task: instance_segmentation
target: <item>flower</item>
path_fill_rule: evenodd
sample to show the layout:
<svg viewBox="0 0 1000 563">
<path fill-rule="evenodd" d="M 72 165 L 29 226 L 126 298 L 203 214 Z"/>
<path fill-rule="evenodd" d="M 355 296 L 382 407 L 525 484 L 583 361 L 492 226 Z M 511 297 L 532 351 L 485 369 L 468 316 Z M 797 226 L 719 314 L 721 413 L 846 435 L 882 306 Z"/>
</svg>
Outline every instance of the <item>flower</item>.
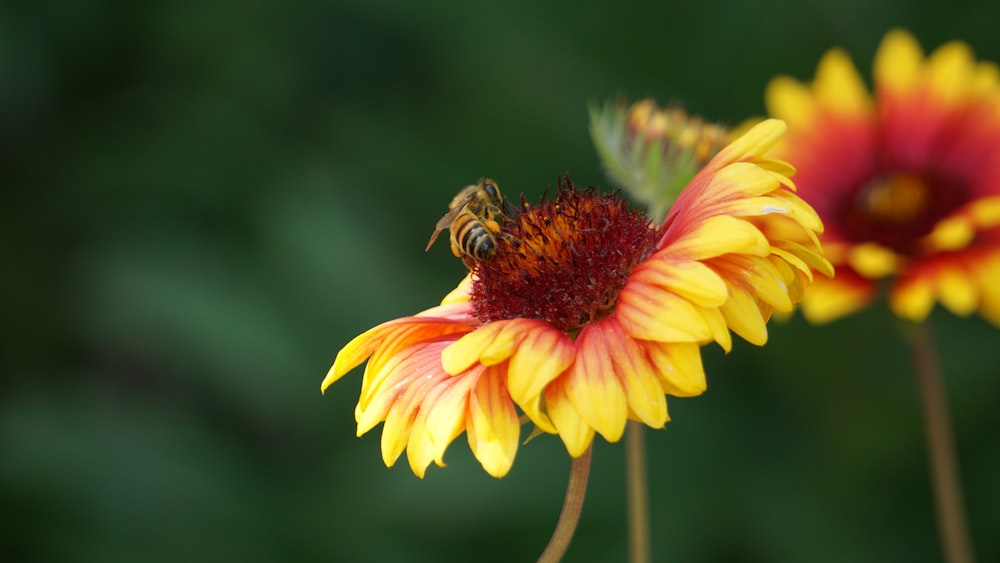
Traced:
<svg viewBox="0 0 1000 563">
<path fill-rule="evenodd" d="M 977 312 L 1000 326 L 1000 187 L 1000 80 L 995 64 L 977 62 L 967 44 L 948 42 L 925 58 L 917 41 L 907 31 L 892 30 L 884 37 L 874 60 L 874 95 L 870 95 L 846 52 L 834 48 L 819 61 L 814 82 L 808 86 L 787 77 L 777 77 L 768 86 L 766 97 L 769 113 L 788 122 L 789 132 L 775 153 L 795 165 L 800 196 L 816 208 L 827 228 L 822 240 L 827 257 L 838 267 L 835 279 L 819 279 L 805 295 L 801 311 L 814 323 L 831 320 L 869 306 L 877 296 L 882 279 L 889 287 L 889 305 L 897 316 L 916 322 L 926 319 L 937 301 L 959 316 Z"/>
<path fill-rule="evenodd" d="M 413 472 L 421 478 L 431 462 L 441 465 L 448 445 L 464 431 L 472 451 L 487 473 L 500 478 L 510 470 L 520 441 L 520 412 L 541 431 L 558 435 L 573 458 L 585 453 L 598 433 L 611 443 L 621 438 L 628 418 L 659 429 L 669 420 L 666 395 L 685 397 L 701 394 L 706 387 L 699 346 L 714 340 L 727 351 L 732 347 L 730 329 L 752 343 L 762 344 L 767 340 L 766 322 L 774 310 L 790 311 L 816 270 L 832 273 L 819 248 L 816 235 L 823 227 L 816 213 L 792 192 L 788 165 L 765 156 L 786 128 L 782 121 L 772 120 L 762 123 L 719 153 L 690 183 L 659 228 L 615 196 L 577 189 L 565 178 L 556 197 L 535 206 L 522 201 L 506 221 L 493 258 L 477 262 L 472 273 L 434 309 L 379 325 L 355 338 L 341 350 L 320 388 L 324 389 L 368 359 L 356 412 L 359 437 L 383 420 L 382 455 L 388 467 L 405 451 Z M 804 244 L 764 234 L 788 231 L 812 240 Z"/>
<path fill-rule="evenodd" d="M 706 122 L 698 116 L 690 115 L 679 107 L 661 108 L 651 99 L 644 99 L 626 107 L 623 103 L 607 104 L 602 108 L 591 107 L 591 136 L 605 169 L 613 180 L 648 209 L 654 218 L 662 218 L 680 192 L 700 169 L 730 141 L 735 138 L 730 130 L 722 126 Z"/>
</svg>

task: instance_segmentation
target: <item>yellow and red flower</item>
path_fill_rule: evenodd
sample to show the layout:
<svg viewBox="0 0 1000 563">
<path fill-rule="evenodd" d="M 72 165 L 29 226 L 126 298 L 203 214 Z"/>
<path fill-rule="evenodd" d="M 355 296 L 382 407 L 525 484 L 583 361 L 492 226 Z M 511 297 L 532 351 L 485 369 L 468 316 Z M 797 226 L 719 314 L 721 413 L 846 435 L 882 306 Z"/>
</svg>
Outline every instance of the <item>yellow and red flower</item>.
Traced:
<svg viewBox="0 0 1000 563">
<path fill-rule="evenodd" d="M 431 462 L 442 465 L 447 446 L 464 431 L 475 456 L 489 474 L 500 478 L 510 470 L 520 441 L 521 413 L 542 431 L 559 435 L 572 457 L 586 453 L 596 433 L 613 442 L 621 437 L 629 418 L 659 429 L 669 420 L 666 396 L 698 396 L 706 387 L 699 346 L 713 340 L 729 351 L 732 331 L 754 344 L 763 344 L 768 337 L 765 324 L 774 310 L 790 311 L 817 270 L 832 274 L 815 238 L 823 226 L 812 208 L 792 193 L 791 167 L 766 155 L 786 129 L 780 120 L 765 121 L 716 155 L 681 193 L 661 227 L 651 226 L 647 217 L 615 197 L 577 189 L 564 179 L 555 198 L 535 206 L 523 202 L 505 226 L 494 258 L 478 262 L 474 271 L 437 307 L 374 327 L 345 345 L 322 383 L 322 390 L 368 359 L 356 413 L 359 436 L 383 421 L 382 450 L 384 463 L 391 466 L 405 450 L 413 472 L 421 477 Z M 789 239 L 772 235 L 793 232 Z"/>
<path fill-rule="evenodd" d="M 977 62 L 966 43 L 946 43 L 925 58 L 917 41 L 907 31 L 895 30 L 885 35 L 874 61 L 874 92 L 871 96 L 846 52 L 836 48 L 820 60 L 814 82 L 809 86 L 787 77 L 778 77 L 768 86 L 766 99 L 770 115 L 786 120 L 790 130 L 775 153 L 796 166 L 799 194 L 817 210 L 827 227 L 822 239 L 825 253 L 838 269 L 835 279 L 818 279 L 803 299 L 803 315 L 815 322 L 831 320 L 868 306 L 877 297 L 880 281 L 888 281 L 890 306 L 897 316 L 917 322 L 926 318 L 937 301 L 959 316 L 977 313 L 1000 326 L 1000 155 L 1000 74 L 993 63 Z"/>
</svg>

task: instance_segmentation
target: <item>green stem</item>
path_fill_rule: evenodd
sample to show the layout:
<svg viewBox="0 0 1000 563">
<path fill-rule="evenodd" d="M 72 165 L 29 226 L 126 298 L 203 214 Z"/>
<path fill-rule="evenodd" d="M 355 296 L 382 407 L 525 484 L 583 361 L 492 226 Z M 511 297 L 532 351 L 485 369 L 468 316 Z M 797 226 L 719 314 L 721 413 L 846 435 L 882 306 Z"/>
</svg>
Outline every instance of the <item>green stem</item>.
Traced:
<svg viewBox="0 0 1000 563">
<path fill-rule="evenodd" d="M 933 486 L 939 533 L 945 561 L 949 563 L 973 563 L 975 559 L 966 518 L 950 415 L 930 327 L 923 324 L 917 327 L 911 343 L 916 375 L 920 396 L 927 442 L 930 471 Z"/>
<path fill-rule="evenodd" d="M 592 446 L 588 448 L 580 457 L 572 459 L 569 480 L 563 506 L 556 527 L 548 544 L 538 560 L 539 563 L 555 563 L 561 560 L 568 548 L 573 536 L 579 520 L 583 505 L 589 473 L 592 453 Z"/>
<path fill-rule="evenodd" d="M 630 420 L 626 434 L 626 477 L 628 512 L 628 549 L 630 563 L 649 563 L 651 559 L 649 525 L 648 484 L 644 425 Z"/>
</svg>

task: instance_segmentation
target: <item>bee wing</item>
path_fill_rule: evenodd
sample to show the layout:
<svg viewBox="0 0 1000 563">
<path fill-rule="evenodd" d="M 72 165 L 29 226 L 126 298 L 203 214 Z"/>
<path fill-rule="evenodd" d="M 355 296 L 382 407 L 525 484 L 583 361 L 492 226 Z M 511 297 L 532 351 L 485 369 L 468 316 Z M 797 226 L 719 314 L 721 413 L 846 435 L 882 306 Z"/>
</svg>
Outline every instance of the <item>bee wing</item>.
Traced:
<svg viewBox="0 0 1000 563">
<path fill-rule="evenodd" d="M 449 207 L 449 211 L 442 216 L 437 222 L 435 226 L 435 230 L 432 234 L 425 248 L 425 253 L 434 244 L 440 233 L 449 228 L 458 215 L 475 196 L 475 193 L 470 191 L 467 195 L 463 191 L 452 201 Z"/>
<path fill-rule="evenodd" d="M 444 229 L 438 226 L 433 232 L 425 248 L 425 252 L 429 251 L 429 249 L 434 243 L 440 234 Z"/>
</svg>

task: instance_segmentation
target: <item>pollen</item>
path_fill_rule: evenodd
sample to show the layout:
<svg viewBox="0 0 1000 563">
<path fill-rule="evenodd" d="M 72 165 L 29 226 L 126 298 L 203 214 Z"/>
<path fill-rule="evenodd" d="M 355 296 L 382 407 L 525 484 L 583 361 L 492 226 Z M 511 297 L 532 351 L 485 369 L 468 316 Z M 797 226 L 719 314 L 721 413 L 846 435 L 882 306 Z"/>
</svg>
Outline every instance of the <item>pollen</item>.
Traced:
<svg viewBox="0 0 1000 563">
<path fill-rule="evenodd" d="M 472 296 L 473 312 L 483 323 L 501 319 L 528 318 L 544 321 L 573 337 L 588 324 L 602 319 L 612 312 L 631 271 L 654 251 L 657 231 L 641 211 L 630 209 L 625 201 L 613 195 L 598 194 L 592 187 L 578 191 L 567 177 L 562 177 L 556 198 L 536 205 L 528 204 L 522 196 L 520 209 L 515 210 L 499 235 L 496 256 L 490 260 L 480 261 L 475 272 Z"/>
</svg>

